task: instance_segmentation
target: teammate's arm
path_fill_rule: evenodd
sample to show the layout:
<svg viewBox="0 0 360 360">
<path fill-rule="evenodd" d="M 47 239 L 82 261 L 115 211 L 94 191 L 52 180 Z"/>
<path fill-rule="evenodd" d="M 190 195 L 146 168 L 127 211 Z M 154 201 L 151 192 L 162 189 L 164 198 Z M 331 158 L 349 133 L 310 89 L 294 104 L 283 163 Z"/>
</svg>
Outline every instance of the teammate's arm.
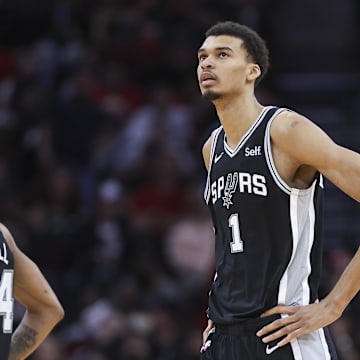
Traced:
<svg viewBox="0 0 360 360">
<path fill-rule="evenodd" d="M 305 165 L 319 171 L 335 185 L 355 200 L 360 201 L 360 155 L 335 143 L 318 127 L 307 119 L 295 113 L 288 113 L 283 118 L 283 122 L 278 121 L 272 139 L 276 146 L 288 154 L 298 166 Z M 278 306 L 266 312 L 265 315 L 278 314 L 286 314 L 290 316 L 273 322 L 257 333 L 261 337 L 276 330 L 273 334 L 266 336 L 263 340 L 268 342 L 286 335 L 286 338 L 279 343 L 280 347 L 299 336 L 313 331 L 319 328 L 330 324 L 340 317 L 344 309 L 359 290 L 360 276 L 360 255 L 358 251 L 340 278 L 339 281 L 329 295 L 319 303 L 306 306 L 294 307 Z"/>
<path fill-rule="evenodd" d="M 12 336 L 10 349 L 9 360 L 22 360 L 27 358 L 41 343 L 54 327 L 64 316 L 64 311 L 55 294 L 35 263 L 30 260 L 17 246 L 9 230 L 2 224 L 0 224 L 0 229 L 14 256 L 14 295 L 15 299 L 25 306 L 26 310 L 24 317 Z"/>
<path fill-rule="evenodd" d="M 341 316 L 345 308 L 360 290 L 360 246 L 357 252 L 348 265 L 342 274 L 331 292 L 323 299 L 318 303 L 311 304 L 306 306 L 278 306 L 271 309 L 263 314 L 264 317 L 276 314 L 287 314 L 287 317 L 277 320 L 266 326 L 256 334 L 261 337 L 266 336 L 262 339 L 265 343 L 273 341 L 281 337 L 287 336 L 277 344 L 282 347 L 299 336 L 309 333 L 334 322 Z"/>
</svg>

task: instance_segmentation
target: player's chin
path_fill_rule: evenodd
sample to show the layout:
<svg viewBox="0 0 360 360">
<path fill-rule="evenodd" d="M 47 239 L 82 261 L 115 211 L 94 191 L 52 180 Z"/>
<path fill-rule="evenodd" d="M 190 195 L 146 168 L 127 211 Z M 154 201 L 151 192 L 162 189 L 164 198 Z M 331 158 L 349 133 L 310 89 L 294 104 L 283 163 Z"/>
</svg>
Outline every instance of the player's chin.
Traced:
<svg viewBox="0 0 360 360">
<path fill-rule="evenodd" d="M 222 94 L 218 92 L 211 89 L 204 89 L 202 93 L 203 98 L 204 98 L 209 101 L 214 101 L 220 99 L 222 96 Z"/>
</svg>

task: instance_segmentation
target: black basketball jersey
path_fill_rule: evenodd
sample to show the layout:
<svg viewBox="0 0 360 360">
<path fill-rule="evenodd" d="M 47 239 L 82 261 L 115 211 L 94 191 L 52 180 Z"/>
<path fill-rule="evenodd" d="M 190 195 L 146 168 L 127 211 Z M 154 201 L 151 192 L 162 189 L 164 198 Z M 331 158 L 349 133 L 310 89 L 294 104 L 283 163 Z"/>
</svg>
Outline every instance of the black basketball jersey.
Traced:
<svg viewBox="0 0 360 360">
<path fill-rule="evenodd" d="M 14 304 L 13 291 L 14 265 L 13 255 L 4 238 L 0 230 L 0 328 L 0 360 L 7 360 L 9 354 L 10 342 L 13 329 L 13 308 Z"/>
<path fill-rule="evenodd" d="M 216 323 L 235 323 L 247 318 L 256 317 L 266 310 L 278 304 L 296 305 L 307 304 L 317 299 L 321 264 L 321 247 L 320 238 L 321 220 L 319 216 L 322 191 L 322 178 L 319 173 L 309 189 L 301 189 L 290 188 L 280 177 L 274 165 L 271 151 L 270 128 L 272 121 L 283 110 L 275 107 L 266 107 L 235 149 L 229 148 L 222 126 L 215 130 L 211 152 L 209 172 L 205 193 L 206 201 L 210 207 L 214 225 L 215 237 L 216 273 L 209 299 L 208 315 Z"/>
</svg>

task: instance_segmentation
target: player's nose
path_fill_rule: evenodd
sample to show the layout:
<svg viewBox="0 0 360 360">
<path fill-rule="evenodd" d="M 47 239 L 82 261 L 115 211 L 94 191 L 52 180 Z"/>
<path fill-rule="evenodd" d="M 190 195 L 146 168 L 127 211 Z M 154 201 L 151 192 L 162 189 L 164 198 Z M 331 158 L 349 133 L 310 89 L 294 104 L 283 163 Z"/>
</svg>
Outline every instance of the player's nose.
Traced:
<svg viewBox="0 0 360 360">
<path fill-rule="evenodd" d="M 207 56 L 206 59 L 204 59 L 201 63 L 201 68 L 204 69 L 209 68 L 213 68 L 214 66 L 214 62 L 212 57 L 211 56 Z"/>
</svg>

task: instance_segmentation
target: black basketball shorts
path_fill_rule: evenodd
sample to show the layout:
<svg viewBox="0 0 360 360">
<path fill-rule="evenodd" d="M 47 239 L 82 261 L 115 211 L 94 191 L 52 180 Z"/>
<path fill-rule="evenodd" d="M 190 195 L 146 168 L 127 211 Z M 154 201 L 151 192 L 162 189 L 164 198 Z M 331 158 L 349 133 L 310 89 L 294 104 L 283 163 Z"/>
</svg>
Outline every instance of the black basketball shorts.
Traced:
<svg viewBox="0 0 360 360">
<path fill-rule="evenodd" d="M 256 336 L 256 332 L 265 325 L 279 317 L 275 316 L 273 317 L 247 320 L 240 324 L 232 325 L 218 325 L 209 335 L 202 349 L 200 359 L 203 360 L 338 360 L 331 340 L 323 329 L 317 331 L 311 334 L 303 336 L 293 342 L 279 348 L 275 345 L 280 341 L 279 340 L 266 344 L 262 342 L 261 338 Z"/>
</svg>

